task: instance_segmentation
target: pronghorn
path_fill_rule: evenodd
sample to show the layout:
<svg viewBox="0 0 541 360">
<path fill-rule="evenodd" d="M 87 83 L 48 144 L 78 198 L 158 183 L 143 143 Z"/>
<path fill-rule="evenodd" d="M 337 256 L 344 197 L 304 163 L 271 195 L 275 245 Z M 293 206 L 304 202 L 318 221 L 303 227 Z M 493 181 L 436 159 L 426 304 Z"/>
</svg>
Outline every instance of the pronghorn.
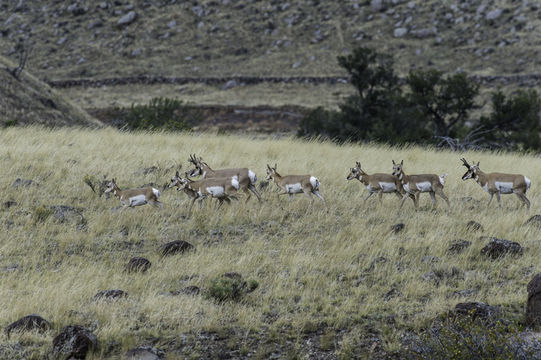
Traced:
<svg viewBox="0 0 541 360">
<path fill-rule="evenodd" d="M 361 168 L 361 163 L 357 161 L 355 168 L 351 168 L 349 173 L 346 179 L 349 181 L 355 178 L 359 180 L 367 189 L 369 193 L 364 199 L 365 201 L 375 193 L 378 193 L 378 197 L 381 203 L 383 193 L 393 193 L 401 199 L 405 192 L 398 178 L 390 174 L 377 173 L 370 175 L 364 172 Z M 410 196 L 413 200 L 413 196 Z"/>
<path fill-rule="evenodd" d="M 193 153 L 188 161 L 192 163 L 195 167 L 189 174 L 190 177 L 202 175 L 203 178 L 229 178 L 237 175 L 240 188 L 247 194 L 246 202 L 251 196 L 250 191 L 255 194 L 259 201 L 261 201 L 261 197 L 255 188 L 255 184 L 257 180 L 256 174 L 251 170 L 247 168 L 236 168 L 213 170 L 201 157 L 197 158 Z"/>
<path fill-rule="evenodd" d="M 487 206 L 491 204 L 494 194 L 496 194 L 499 206 L 501 206 L 501 201 L 500 194 L 515 194 L 523 204 L 521 206 L 526 205 L 529 210 L 530 206 L 530 202 L 526 195 L 526 191 L 530 188 L 531 184 L 530 179 L 523 175 L 500 173 L 485 173 L 479 169 L 479 162 L 475 165 L 470 165 L 463 157 L 462 159 L 463 165 L 468 169 L 461 179 L 465 181 L 472 178 L 486 191 L 491 195 Z"/>
<path fill-rule="evenodd" d="M 282 191 L 277 195 L 283 195 L 288 194 L 291 200 L 294 194 L 299 193 L 304 193 L 310 200 L 310 206 L 313 202 L 312 194 L 314 194 L 325 203 L 323 196 L 319 192 L 320 181 L 316 177 L 309 175 L 292 175 L 282 176 L 276 171 L 277 165 L 270 167 L 267 163 L 267 175 L 266 180 L 268 181 L 272 179 L 275 183 Z"/>
<path fill-rule="evenodd" d="M 113 178 L 107 186 L 105 193 L 113 192 L 114 195 L 118 197 L 125 209 L 128 207 L 133 207 L 147 204 L 147 203 L 151 204 L 154 208 L 158 208 L 164 207 L 162 203 L 157 200 L 160 196 L 160 191 L 152 187 L 139 188 L 133 189 L 122 190 L 118 187 L 114 178 Z"/>
<path fill-rule="evenodd" d="M 440 176 L 433 174 L 406 175 L 403 170 L 403 159 L 399 165 L 393 159 L 393 171 L 392 175 L 398 178 L 402 185 L 406 193 L 402 199 L 400 207 L 401 208 L 408 194 L 414 196 L 414 203 L 416 210 L 418 207 L 420 193 L 427 192 L 430 194 L 432 202 L 432 207 L 435 208 L 436 204 L 436 194 L 445 200 L 448 206 L 450 206 L 448 198 L 443 192 L 444 184 L 444 179 L 448 174 L 444 174 Z"/>
<path fill-rule="evenodd" d="M 238 178 L 236 175 L 229 178 L 218 178 L 204 179 L 196 181 L 190 180 L 186 171 L 186 178 L 180 178 L 178 170 L 175 175 L 171 180 L 169 188 L 176 186 L 178 191 L 184 191 L 192 200 L 189 209 L 188 214 L 191 214 L 191 210 L 196 200 L 198 200 L 200 208 L 202 207 L 202 202 L 205 198 L 210 196 L 219 200 L 219 209 L 224 201 L 230 204 L 230 199 L 238 201 L 237 197 L 233 195 L 239 190 L 239 185 Z"/>
</svg>

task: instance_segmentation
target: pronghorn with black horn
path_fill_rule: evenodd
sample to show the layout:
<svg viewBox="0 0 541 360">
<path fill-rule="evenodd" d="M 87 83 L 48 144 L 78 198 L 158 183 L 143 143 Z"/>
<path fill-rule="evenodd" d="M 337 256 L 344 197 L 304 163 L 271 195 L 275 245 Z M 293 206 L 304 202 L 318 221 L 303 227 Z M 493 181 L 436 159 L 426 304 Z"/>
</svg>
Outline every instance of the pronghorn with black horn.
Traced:
<svg viewBox="0 0 541 360">
<path fill-rule="evenodd" d="M 401 200 L 405 192 L 398 178 L 390 174 L 378 173 L 370 175 L 364 172 L 361 167 L 361 163 L 357 161 L 355 168 L 351 168 L 349 173 L 346 179 L 348 180 L 357 179 L 365 186 L 368 191 L 368 195 L 363 199 L 365 201 L 377 192 L 380 203 L 382 200 L 382 195 L 385 193 L 395 193 Z M 413 199 L 413 196 L 409 196 Z"/>
<path fill-rule="evenodd" d="M 266 180 L 273 180 L 276 185 L 282 190 L 278 195 L 289 195 L 290 200 L 292 199 L 294 194 L 303 193 L 310 199 L 310 206 L 313 202 L 312 194 L 316 195 L 326 205 L 324 198 L 319 192 L 320 182 L 316 177 L 309 175 L 292 175 L 282 176 L 276 171 L 277 165 L 270 167 L 267 163 L 267 175 Z"/>
<path fill-rule="evenodd" d="M 472 178 L 486 191 L 491 195 L 487 206 L 490 205 L 495 193 L 500 207 L 501 205 L 501 201 L 500 194 L 514 194 L 518 197 L 522 204 L 521 206 L 526 205 L 529 210 L 531 204 L 529 200 L 526 196 L 526 191 L 531 187 L 531 180 L 524 175 L 500 173 L 485 173 L 479 169 L 479 161 L 477 164 L 471 165 L 463 158 L 461 159 L 463 165 L 468 169 L 461 179 L 465 181 Z"/>
<path fill-rule="evenodd" d="M 202 207 L 202 201 L 209 196 L 219 200 L 218 210 L 224 201 L 230 204 L 230 199 L 238 201 L 238 198 L 234 195 L 239 189 L 238 177 L 236 175 L 229 178 L 218 178 L 204 179 L 196 181 L 189 179 L 187 171 L 185 174 L 186 178 L 180 178 L 178 170 L 175 175 L 170 181 L 169 188 L 176 186 L 178 191 L 184 191 L 192 200 L 189 209 L 188 214 L 191 214 L 191 210 L 196 200 L 198 200 L 200 208 Z"/>
<path fill-rule="evenodd" d="M 444 179 L 448 174 L 444 174 L 440 176 L 433 174 L 406 175 L 403 170 L 403 159 L 399 165 L 393 159 L 393 171 L 392 175 L 398 178 L 406 192 L 402 199 L 400 207 L 401 208 L 409 194 L 414 196 L 414 203 L 416 210 L 418 207 L 420 193 L 429 192 L 432 202 L 432 207 L 435 208 L 436 204 L 436 194 L 445 200 L 448 206 L 450 206 L 448 198 L 443 192 L 444 184 Z"/>
<path fill-rule="evenodd" d="M 114 178 L 108 183 L 105 193 L 113 192 L 114 195 L 118 197 L 124 208 L 131 207 L 139 206 L 147 204 L 147 203 L 158 209 L 163 207 L 162 203 L 157 200 L 160 196 L 160 191 L 152 187 L 139 188 L 122 190 L 118 187 Z"/>
<path fill-rule="evenodd" d="M 247 196 L 246 201 L 248 201 L 251 196 L 250 191 L 255 194 L 259 201 L 261 201 L 261 197 L 256 189 L 255 184 L 257 180 L 256 174 L 251 170 L 247 168 L 232 168 L 215 170 L 211 168 L 207 163 L 203 161 L 202 157 L 197 158 L 195 154 L 193 154 L 188 161 L 196 167 L 189 172 L 189 176 L 193 177 L 201 175 L 204 178 L 228 178 L 237 175 L 240 188 Z"/>
</svg>

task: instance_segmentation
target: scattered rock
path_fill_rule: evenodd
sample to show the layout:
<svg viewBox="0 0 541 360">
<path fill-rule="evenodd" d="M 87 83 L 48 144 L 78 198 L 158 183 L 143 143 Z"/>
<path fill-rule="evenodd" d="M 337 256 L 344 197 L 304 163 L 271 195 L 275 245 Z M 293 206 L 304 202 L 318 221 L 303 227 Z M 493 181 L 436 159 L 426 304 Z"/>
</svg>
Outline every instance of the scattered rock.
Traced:
<svg viewBox="0 0 541 360">
<path fill-rule="evenodd" d="M 27 187 L 33 185 L 35 185 L 35 183 L 33 180 L 29 179 L 25 179 L 17 178 L 12 184 L 11 186 L 16 188 L 19 187 Z"/>
<path fill-rule="evenodd" d="M 141 272 L 143 273 L 147 271 L 151 266 L 151 262 L 147 259 L 142 257 L 134 257 L 129 260 L 129 261 L 125 268 L 128 273 L 137 272 Z"/>
<path fill-rule="evenodd" d="M 440 259 L 438 257 L 434 256 L 425 256 L 420 260 L 424 263 L 435 263 L 440 261 Z"/>
<path fill-rule="evenodd" d="M 467 230 L 470 231 L 484 231 L 484 230 L 483 226 L 479 223 L 472 220 L 471 219 L 466 225 Z"/>
<path fill-rule="evenodd" d="M 194 245 L 193 245 L 188 242 L 181 240 L 176 240 L 178 241 L 174 241 L 167 243 L 160 247 L 160 252 L 162 256 L 173 255 L 179 253 L 183 253 L 188 251 L 192 251 L 196 249 Z"/>
<path fill-rule="evenodd" d="M 98 343 L 97 338 L 91 331 L 81 326 L 75 325 L 68 325 L 62 329 L 62 330 L 53 340 L 53 353 L 56 357 L 54 358 L 80 359 L 84 359 L 89 351 L 97 347 Z"/>
<path fill-rule="evenodd" d="M 481 254 L 485 255 L 493 259 L 497 259 L 507 254 L 522 255 L 523 251 L 522 247 L 519 243 L 510 241 L 505 239 L 491 238 L 490 242 L 481 250 Z"/>
<path fill-rule="evenodd" d="M 122 27 L 127 26 L 134 22 L 137 18 L 137 14 L 134 10 L 130 11 L 119 19 L 117 22 L 117 26 Z"/>
<path fill-rule="evenodd" d="M 393 287 L 390 291 L 383 295 L 383 300 L 386 302 L 390 301 L 391 299 L 396 297 L 401 296 L 401 292 L 397 289 Z"/>
<path fill-rule="evenodd" d="M 381 257 L 374 258 L 371 262 L 367 270 L 368 271 L 373 271 L 375 267 L 375 265 L 379 263 L 383 263 L 387 262 L 387 258 L 380 256 Z"/>
<path fill-rule="evenodd" d="M 80 223 L 84 223 L 85 220 L 82 214 L 83 209 L 70 206 L 66 205 L 53 205 L 48 207 L 53 211 L 53 215 L 55 219 L 61 222 L 66 222 L 71 221 Z"/>
<path fill-rule="evenodd" d="M 383 0 L 371 0 L 370 3 L 372 10 L 380 12 L 385 10 L 386 9 L 385 4 Z"/>
<path fill-rule="evenodd" d="M 19 204 L 15 201 L 13 200 L 9 200 L 3 203 L 4 208 L 8 209 Z"/>
<path fill-rule="evenodd" d="M 67 7 L 67 11 L 71 13 L 72 15 L 77 16 L 85 14 L 88 10 L 88 8 L 77 3 L 73 3 Z"/>
<path fill-rule="evenodd" d="M 222 88 L 224 91 L 238 86 L 238 85 L 237 81 L 233 80 L 230 80 L 226 82 L 226 83 Z"/>
<path fill-rule="evenodd" d="M 440 279 L 433 270 L 429 272 L 424 274 L 420 277 L 425 281 L 432 281 L 438 283 Z"/>
<path fill-rule="evenodd" d="M 117 300 L 128 296 L 129 295 L 125 292 L 121 290 L 117 289 L 113 289 L 109 290 L 103 290 L 98 292 L 94 297 L 94 301 L 103 300 Z"/>
<path fill-rule="evenodd" d="M 400 232 L 405 228 L 405 224 L 401 223 L 396 224 L 391 226 L 391 231 L 395 233 L 396 234 Z"/>
<path fill-rule="evenodd" d="M 301 66 L 302 65 L 302 61 L 298 61 L 296 62 L 292 65 L 292 69 L 295 69 Z"/>
<path fill-rule="evenodd" d="M 40 316 L 36 314 L 31 315 L 27 315 L 16 321 L 7 326 L 5 329 L 7 336 L 9 337 L 11 332 L 19 332 L 36 330 L 41 331 L 48 331 L 51 327 L 51 323 Z"/>
<path fill-rule="evenodd" d="M 200 288 L 192 285 L 179 290 L 173 291 L 172 290 L 171 295 L 179 295 L 183 294 L 188 295 L 199 295 L 200 293 Z"/>
<path fill-rule="evenodd" d="M 531 281 L 527 285 L 528 296 L 526 314 L 526 321 L 527 325 L 532 327 L 541 325 L 541 272 L 533 277 Z"/>
<path fill-rule="evenodd" d="M 472 242 L 461 239 L 460 239 L 451 243 L 450 247 L 448 248 L 448 252 L 453 253 L 460 253 L 464 250 L 470 246 L 471 246 Z"/>
<path fill-rule="evenodd" d="M 403 27 L 400 27 L 395 29 L 393 34 L 395 38 L 400 38 L 404 36 L 408 33 L 408 29 Z"/>
<path fill-rule="evenodd" d="M 454 312 L 455 314 L 472 316 L 472 318 L 478 318 L 487 319 L 496 315 L 500 313 L 500 308 L 496 306 L 491 306 L 485 303 L 475 302 L 469 302 L 465 303 L 460 303 L 455 306 Z"/>
<path fill-rule="evenodd" d="M 492 21 L 497 19 L 501 16 L 503 12 L 501 9 L 498 8 L 491 11 L 486 14 L 486 20 Z"/>
<path fill-rule="evenodd" d="M 524 225 L 533 226 L 538 227 L 536 228 L 541 228 L 541 215 L 534 215 L 524 223 Z"/>
<path fill-rule="evenodd" d="M 165 352 L 157 349 L 155 347 L 145 346 L 141 346 L 143 347 L 138 347 L 127 351 L 125 355 L 125 360 L 157 360 L 161 359 L 165 357 Z"/>
</svg>

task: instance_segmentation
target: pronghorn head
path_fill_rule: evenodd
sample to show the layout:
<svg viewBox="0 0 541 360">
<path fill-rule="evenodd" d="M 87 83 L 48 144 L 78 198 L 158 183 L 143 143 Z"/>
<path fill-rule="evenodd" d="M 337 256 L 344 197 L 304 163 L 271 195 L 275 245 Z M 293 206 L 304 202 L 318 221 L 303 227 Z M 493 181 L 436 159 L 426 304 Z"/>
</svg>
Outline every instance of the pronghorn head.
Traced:
<svg viewBox="0 0 541 360">
<path fill-rule="evenodd" d="M 393 171 L 392 175 L 396 177 L 400 177 L 401 173 L 402 175 L 402 170 L 404 161 L 402 160 L 400 164 L 395 163 L 394 159 L 393 161 L 392 159 L 393 165 Z"/>
<path fill-rule="evenodd" d="M 117 191 L 120 190 L 117 185 L 116 183 L 116 179 L 114 177 L 107 185 L 107 187 L 104 193 L 108 193 L 113 192 L 115 195 Z"/>
<path fill-rule="evenodd" d="M 476 177 L 479 170 L 479 166 L 480 162 L 477 162 L 477 164 L 471 165 L 463 158 L 462 157 L 463 166 L 464 166 L 468 169 L 466 173 L 463 175 L 462 180 L 466 180 L 469 179 L 474 178 Z"/>
<path fill-rule="evenodd" d="M 180 186 L 182 180 L 179 175 L 179 171 L 177 169 L 175 176 L 171 178 L 170 185 L 169 183 L 169 188 L 171 188 L 175 186 Z"/>
<path fill-rule="evenodd" d="M 188 175 L 192 177 L 201 175 L 205 172 L 203 168 L 204 166 L 208 167 L 208 163 L 207 165 L 203 160 L 202 157 L 197 158 L 195 154 L 191 155 L 190 154 L 190 158 L 187 160 L 191 163 L 196 167 L 190 171 Z"/>
<path fill-rule="evenodd" d="M 277 165 L 276 163 L 274 167 L 269 167 L 271 166 L 267 164 L 267 175 L 266 180 L 268 181 L 274 178 L 274 177 L 277 173 L 276 171 Z"/>
<path fill-rule="evenodd" d="M 365 175 L 364 171 L 362 171 L 360 162 L 356 162 L 356 167 L 350 169 L 350 173 L 348 175 L 346 179 L 349 180 L 353 180 L 351 179 L 357 178 L 358 180 L 362 180 L 362 176 Z"/>
</svg>

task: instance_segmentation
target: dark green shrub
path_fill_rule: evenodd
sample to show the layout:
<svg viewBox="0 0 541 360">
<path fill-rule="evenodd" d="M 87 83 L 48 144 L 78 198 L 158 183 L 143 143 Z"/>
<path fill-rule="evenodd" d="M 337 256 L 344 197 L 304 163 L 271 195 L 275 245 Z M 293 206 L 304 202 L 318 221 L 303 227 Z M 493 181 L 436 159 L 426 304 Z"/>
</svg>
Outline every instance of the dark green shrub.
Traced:
<svg viewBox="0 0 541 360">
<path fill-rule="evenodd" d="M 213 279 L 211 281 L 208 293 L 210 297 L 220 302 L 230 300 L 239 300 L 243 293 L 244 288 L 246 287 L 246 283 L 242 279 L 230 277 L 221 276 Z"/>
<path fill-rule="evenodd" d="M 133 105 L 128 109 L 117 109 L 113 110 L 116 126 L 123 127 L 133 130 L 159 130 L 184 131 L 189 130 L 201 120 L 200 114 L 194 109 L 184 104 L 181 100 L 158 97 L 150 100 L 149 104 L 141 105 Z"/>
<path fill-rule="evenodd" d="M 53 214 L 53 210 L 49 207 L 43 205 L 34 209 L 33 218 L 35 222 L 42 222 L 46 220 Z"/>
</svg>

